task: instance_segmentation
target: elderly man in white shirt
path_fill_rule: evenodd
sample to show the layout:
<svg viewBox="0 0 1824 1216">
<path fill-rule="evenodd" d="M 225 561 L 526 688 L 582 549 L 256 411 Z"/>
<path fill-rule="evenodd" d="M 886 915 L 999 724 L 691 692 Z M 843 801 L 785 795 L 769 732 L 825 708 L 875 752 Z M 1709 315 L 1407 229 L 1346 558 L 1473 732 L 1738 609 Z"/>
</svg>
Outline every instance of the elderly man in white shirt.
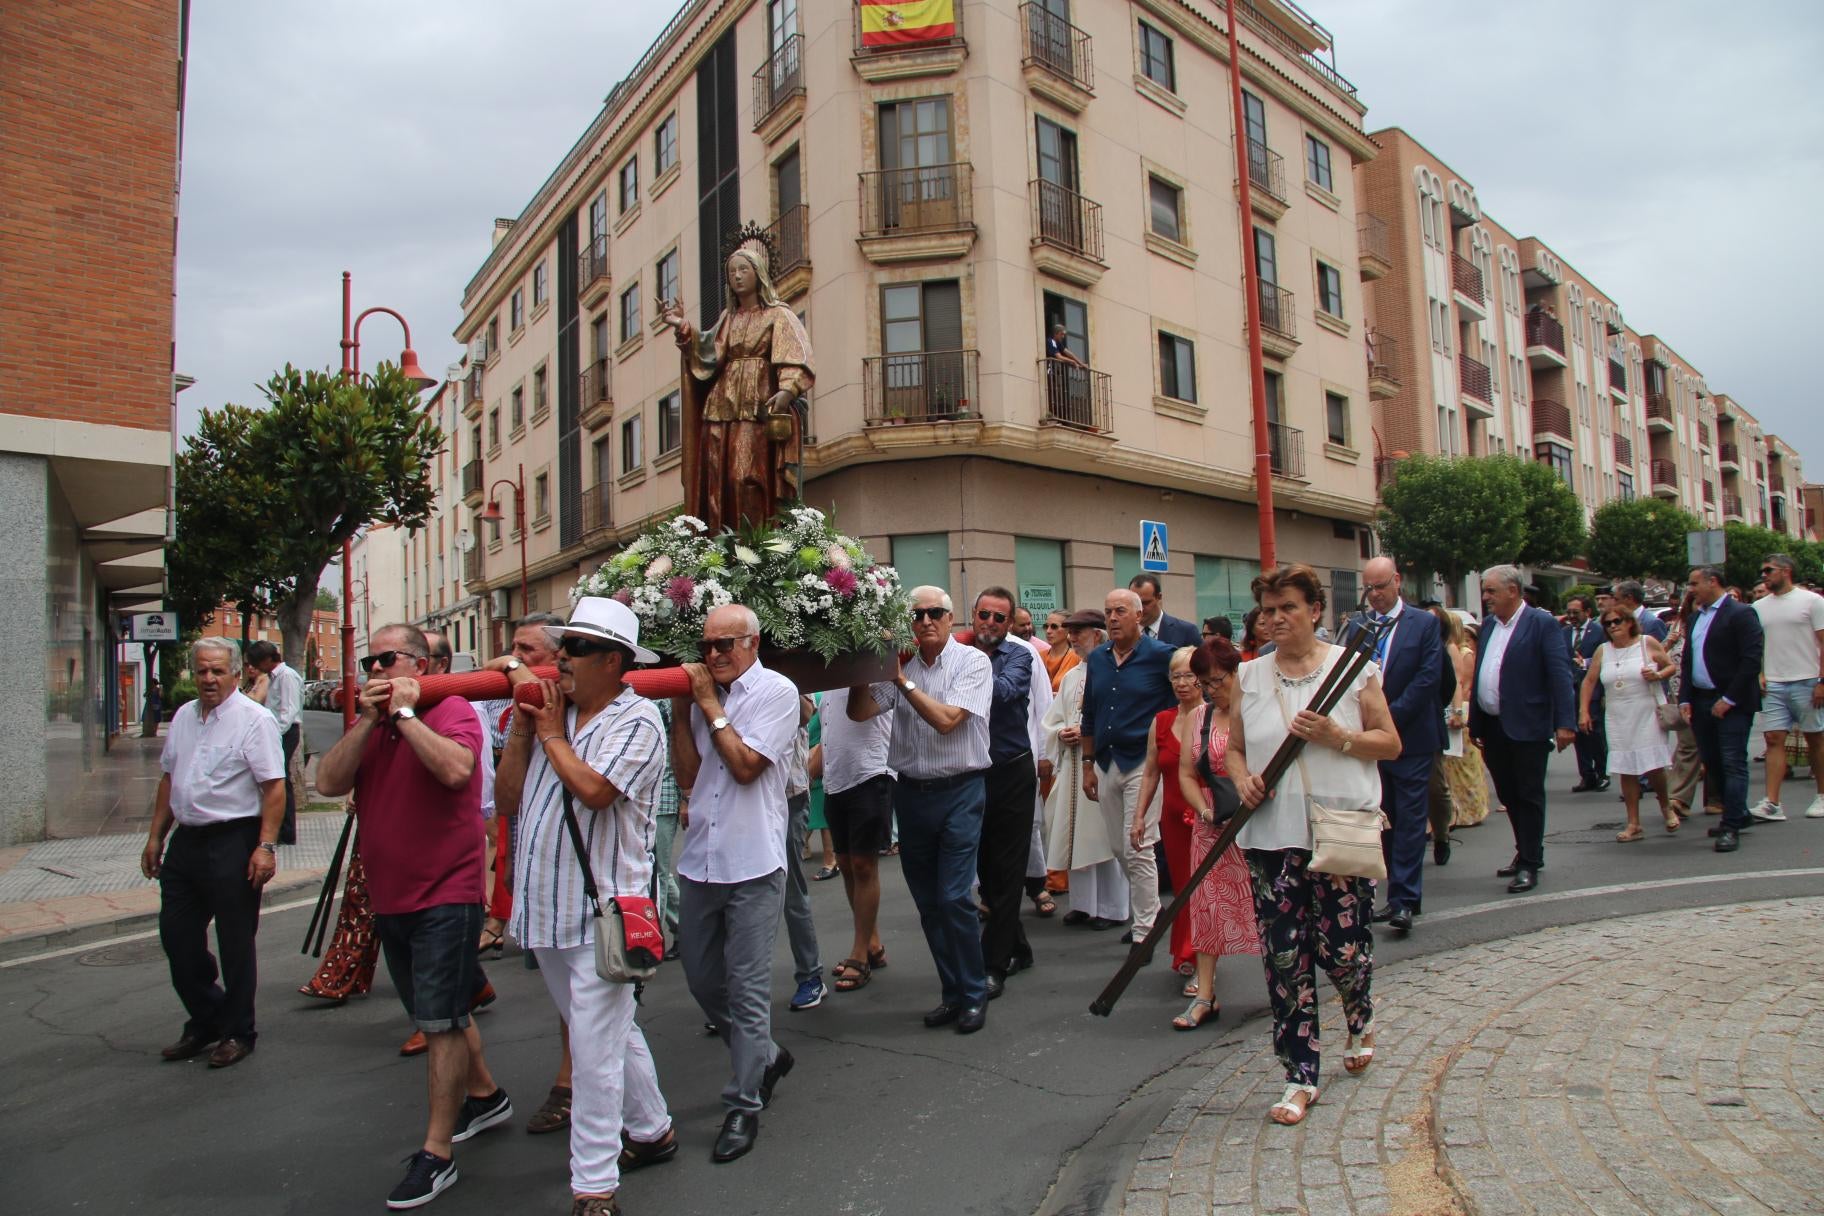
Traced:
<svg viewBox="0 0 1824 1216">
<path fill-rule="evenodd" d="M 292 763 L 301 739 L 301 716 L 303 708 L 303 681 L 297 670 L 284 662 L 278 648 L 268 640 L 253 642 L 247 649 L 245 660 L 247 666 L 268 676 L 269 684 L 264 706 L 277 723 L 282 745 L 286 804 L 279 840 L 281 844 L 296 844 L 296 793 L 291 776 Z"/>
<path fill-rule="evenodd" d="M 730 1048 L 734 1074 L 722 1094 L 726 1114 L 711 1160 L 729 1162 L 751 1151 L 758 1132 L 758 1115 L 795 1059 L 771 1037 L 771 962 L 783 908 L 787 814 L 786 780 L 800 721 L 800 695 L 790 680 L 759 662 L 759 622 L 749 608 L 733 603 L 711 610 L 700 647 L 704 662 L 684 664 L 692 695 L 673 700 L 672 748 L 678 786 L 688 793 L 688 817 L 680 816 L 684 844 L 678 858 L 681 959 L 692 995 Z"/>
<path fill-rule="evenodd" d="M 153 818 L 141 860 L 142 874 L 160 882 L 159 932 L 175 989 L 189 1016 L 179 1039 L 161 1053 L 167 1061 L 188 1060 L 215 1046 L 209 1061 L 211 1068 L 229 1067 L 250 1055 L 255 1045 L 254 997 L 257 986 L 256 934 L 262 890 L 276 872 L 276 844 L 285 807 L 281 745 L 273 715 L 237 690 L 242 658 L 236 642 L 211 636 L 193 644 L 189 663 L 199 694 L 174 714 L 161 756 L 162 777 L 156 791 Z M 214 920 L 220 963 L 208 953 L 206 933 Z"/>
</svg>

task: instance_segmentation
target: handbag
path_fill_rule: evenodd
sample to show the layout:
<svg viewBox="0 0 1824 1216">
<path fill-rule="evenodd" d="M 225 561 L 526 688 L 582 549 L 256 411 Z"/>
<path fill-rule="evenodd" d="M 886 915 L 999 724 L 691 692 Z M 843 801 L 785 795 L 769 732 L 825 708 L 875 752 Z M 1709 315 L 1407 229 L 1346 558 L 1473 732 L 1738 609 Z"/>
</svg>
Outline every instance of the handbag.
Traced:
<svg viewBox="0 0 1824 1216">
<path fill-rule="evenodd" d="M 1216 715 L 1215 705 L 1206 705 L 1202 734 L 1202 748 L 1196 762 L 1196 767 L 1200 777 L 1211 795 L 1212 822 L 1219 825 L 1225 823 L 1240 811 L 1241 805 L 1240 795 L 1233 781 L 1227 775 L 1219 775 L 1214 772 L 1210 748 L 1214 719 Z"/>
<path fill-rule="evenodd" d="M 1384 880 L 1388 877 L 1380 836 L 1390 826 L 1381 808 L 1345 809 L 1324 805 L 1311 795 L 1311 785 L 1301 751 L 1295 762 L 1306 793 L 1308 819 L 1313 841 L 1312 855 L 1307 867 L 1311 871 L 1339 876 Z M 1283 696 L 1275 689 L 1274 697 L 1290 735 L 1291 715 L 1287 713 Z"/>
<path fill-rule="evenodd" d="M 597 976 L 613 984 L 641 983 L 654 977 L 667 952 L 661 921 L 654 899 L 640 896 L 617 896 L 609 899 L 605 907 L 601 901 L 575 812 L 571 791 L 563 789 L 564 816 L 568 832 L 581 867 L 585 894 L 592 909 Z"/>
<path fill-rule="evenodd" d="M 1662 731 L 1672 731 L 1683 725 L 1683 717 L 1678 705 L 1669 702 L 1666 696 L 1663 681 L 1652 681 L 1655 700 L 1655 716 L 1657 724 Z M 1644 634 L 1641 643 L 1641 668 L 1644 675 L 1649 669 Z"/>
</svg>

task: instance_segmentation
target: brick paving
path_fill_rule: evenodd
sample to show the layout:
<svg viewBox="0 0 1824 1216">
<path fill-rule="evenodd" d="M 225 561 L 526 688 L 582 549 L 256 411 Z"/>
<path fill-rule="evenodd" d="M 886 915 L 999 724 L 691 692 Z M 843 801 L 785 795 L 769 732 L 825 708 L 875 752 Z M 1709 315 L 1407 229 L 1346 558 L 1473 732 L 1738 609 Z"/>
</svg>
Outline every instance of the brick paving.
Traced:
<svg viewBox="0 0 1824 1216">
<path fill-rule="evenodd" d="M 1281 1128 L 1266 1119 L 1284 1084 L 1264 1018 L 1243 1024 L 1180 1069 L 1190 1088 L 1142 1148 L 1121 1209 L 1129 1216 L 1247 1213 L 1641 1213 L 1818 1213 L 1824 1203 L 1824 899 L 1803 899 L 1652 914 L 1544 931 L 1406 962 L 1376 973 L 1378 1056 L 1365 1074 L 1350 1078 L 1340 1066 L 1341 1013 L 1326 979 L 1321 1032 L 1327 1051 L 1322 1095 L 1300 1128 Z"/>
</svg>

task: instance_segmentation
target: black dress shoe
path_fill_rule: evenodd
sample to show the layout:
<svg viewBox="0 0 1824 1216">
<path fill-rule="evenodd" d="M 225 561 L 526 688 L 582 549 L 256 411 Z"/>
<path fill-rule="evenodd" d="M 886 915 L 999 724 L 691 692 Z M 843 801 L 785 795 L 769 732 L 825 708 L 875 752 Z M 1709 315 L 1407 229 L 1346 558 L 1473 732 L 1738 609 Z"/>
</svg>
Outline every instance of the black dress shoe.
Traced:
<svg viewBox="0 0 1824 1216">
<path fill-rule="evenodd" d="M 1495 876 L 1500 877 L 1511 878 L 1515 876 L 1519 867 L 1519 862 L 1517 857 L 1505 866 L 1500 868 L 1495 871 Z"/>
<path fill-rule="evenodd" d="M 208 1051 L 217 1041 L 217 1036 L 186 1032 L 176 1042 L 162 1049 L 160 1054 L 164 1060 L 173 1062 L 191 1059 Z"/>
<path fill-rule="evenodd" d="M 1395 914 L 1396 910 L 1392 905 L 1385 905 L 1372 911 L 1370 915 L 1370 923 L 1384 923 L 1390 921 Z"/>
<path fill-rule="evenodd" d="M 1737 829 L 1724 828 L 1717 833 L 1714 846 L 1715 851 L 1719 853 L 1735 852 L 1739 846 L 1739 838 Z"/>
<path fill-rule="evenodd" d="M 1105 931 L 1117 927 L 1121 922 L 1109 918 L 1095 917 L 1089 920 L 1087 927 L 1096 931 Z"/>
<path fill-rule="evenodd" d="M 991 971 L 987 976 L 985 992 L 987 1001 L 997 999 L 1005 992 L 1005 976 Z"/>
<path fill-rule="evenodd" d="M 1010 959 L 1004 973 L 1007 978 L 1022 971 L 1031 969 L 1034 965 L 1034 959 L 1030 956 L 1021 957 L 1017 956 Z"/>
<path fill-rule="evenodd" d="M 1078 909 L 1068 912 L 1062 919 L 1062 924 L 1069 927 L 1075 927 L 1087 924 L 1091 919 L 1090 915 L 1085 911 Z"/>
<path fill-rule="evenodd" d="M 1506 888 L 1509 893 L 1523 893 L 1533 890 L 1537 884 L 1537 871 L 1531 868 L 1523 867 L 1516 867 L 1513 879 Z"/>
<path fill-rule="evenodd" d="M 935 1007 L 923 1016 L 924 1025 L 929 1028 L 938 1028 L 957 1020 L 962 1009 L 960 1004 L 943 1003 Z"/>
<path fill-rule="evenodd" d="M 790 1072 L 795 1063 L 795 1059 L 787 1049 L 779 1047 L 773 1062 L 764 1069 L 759 1091 L 763 1107 L 770 1106 L 776 1083 Z"/>
<path fill-rule="evenodd" d="M 986 1017 L 985 1005 L 961 1006 L 956 1024 L 956 1033 L 961 1034 L 971 1034 L 982 1029 L 985 1025 Z"/>
<path fill-rule="evenodd" d="M 753 1148 L 758 1132 L 759 1122 L 757 1113 L 736 1110 L 728 1112 L 712 1151 L 712 1161 L 719 1163 L 732 1161 L 748 1153 Z"/>
<path fill-rule="evenodd" d="M 1608 777 L 1604 777 L 1592 788 L 1597 792 L 1605 792 L 1611 788 L 1612 783 L 1612 779 Z"/>
<path fill-rule="evenodd" d="M 1570 788 L 1570 792 L 1575 793 L 1580 793 L 1587 792 L 1594 788 L 1593 784 L 1586 780 L 1580 780 Z"/>
<path fill-rule="evenodd" d="M 1403 933 L 1410 932 L 1413 926 L 1413 914 L 1409 909 L 1399 908 L 1387 919 L 1387 923 L 1391 929 Z"/>
<path fill-rule="evenodd" d="M 1451 855 L 1451 840 L 1446 836 L 1435 839 L 1433 847 L 1434 857 L 1434 863 L 1439 866 L 1447 865 Z"/>
<path fill-rule="evenodd" d="M 1129 945 L 1134 944 L 1135 940 L 1134 933 L 1130 930 L 1123 933 L 1119 940 L 1120 944 Z"/>
<path fill-rule="evenodd" d="M 1711 838 L 1719 838 L 1723 832 L 1728 831 L 1738 833 L 1745 831 L 1754 826 L 1752 820 L 1735 828 L 1727 828 L 1720 825 L 1707 830 L 1707 836 Z"/>
</svg>

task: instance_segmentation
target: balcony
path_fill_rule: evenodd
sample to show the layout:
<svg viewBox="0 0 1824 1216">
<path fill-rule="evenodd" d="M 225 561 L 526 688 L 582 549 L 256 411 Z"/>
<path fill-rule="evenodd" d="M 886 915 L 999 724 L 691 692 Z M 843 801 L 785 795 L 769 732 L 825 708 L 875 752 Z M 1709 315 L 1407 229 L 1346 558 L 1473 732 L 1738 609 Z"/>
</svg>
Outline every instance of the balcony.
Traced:
<svg viewBox="0 0 1824 1216">
<path fill-rule="evenodd" d="M 1626 366 L 1624 362 L 1611 357 L 1608 361 L 1609 369 L 1609 388 L 1612 395 L 1617 399 L 1625 403 L 1628 399 Z"/>
<path fill-rule="evenodd" d="M 1391 272 L 1392 266 L 1389 229 L 1382 217 L 1364 211 L 1358 218 L 1358 241 L 1359 275 L 1365 281 L 1377 280 Z"/>
<path fill-rule="evenodd" d="M 1650 462 L 1651 491 L 1654 496 L 1676 500 L 1678 496 L 1678 474 L 1675 462 L 1663 459 L 1655 459 Z"/>
<path fill-rule="evenodd" d="M 1613 452 L 1614 460 L 1618 467 L 1633 468 L 1633 447 L 1631 438 L 1616 433 L 1613 437 Z"/>
<path fill-rule="evenodd" d="M 461 561 L 461 576 L 464 586 L 465 594 L 472 594 L 473 585 L 481 581 L 481 554 L 478 546 L 463 554 Z"/>
<path fill-rule="evenodd" d="M 1261 337 L 1263 355 L 1282 359 L 1291 357 L 1300 343 L 1296 333 L 1296 306 L 1294 294 L 1267 281 L 1260 281 L 1258 295 L 1260 307 Z"/>
<path fill-rule="evenodd" d="M 1782 472 L 1776 471 L 1770 471 L 1767 477 L 1769 494 L 1773 496 L 1785 496 L 1785 480 Z"/>
<path fill-rule="evenodd" d="M 1532 403 L 1532 430 L 1535 441 L 1547 437 L 1560 440 L 1567 446 L 1571 445 L 1574 433 L 1569 408 L 1560 402 L 1548 399 L 1535 399 Z"/>
<path fill-rule="evenodd" d="M 1487 319 L 1487 308 L 1483 274 L 1477 266 L 1461 255 L 1453 252 L 1451 256 L 1452 292 L 1461 314 L 1469 321 L 1481 321 Z"/>
<path fill-rule="evenodd" d="M 1100 205 L 1059 184 L 1042 179 L 1034 179 L 1029 184 L 1033 229 L 1032 248 L 1034 261 L 1039 270 L 1084 287 L 1093 286 L 1107 269 L 1103 259 L 1103 225 Z"/>
<path fill-rule="evenodd" d="M 805 107 L 805 91 L 802 59 L 803 35 L 794 33 L 753 73 L 753 130 L 770 144 L 803 115 Z"/>
<path fill-rule="evenodd" d="M 590 431 L 602 429 L 611 420 L 614 408 L 611 387 L 610 359 L 605 356 L 588 365 L 579 374 L 579 423 Z"/>
<path fill-rule="evenodd" d="M 772 271 L 775 289 L 781 298 L 789 301 L 802 294 L 810 282 L 811 268 L 808 241 L 809 210 L 807 204 L 800 204 L 784 211 L 768 230 L 774 241 L 778 259 Z"/>
<path fill-rule="evenodd" d="M 1712 445 L 1711 427 L 1706 423 L 1700 421 L 1697 428 L 1698 443 L 1701 449 L 1709 450 Z"/>
<path fill-rule="evenodd" d="M 1247 0 L 1233 0 L 1233 9 L 1241 24 L 1272 45 L 1333 91 L 1352 101 L 1356 98 L 1358 89 L 1330 65 L 1317 58 L 1309 46 L 1302 44 L 1287 33 L 1284 27 Z M 1330 34 L 1288 0 L 1281 0 L 1280 8 L 1288 7 L 1322 35 L 1326 46 L 1330 40 Z"/>
<path fill-rule="evenodd" d="M 1724 442 L 1719 445 L 1718 452 L 1718 462 L 1721 469 L 1737 472 L 1741 471 L 1738 445 L 1733 442 Z"/>
<path fill-rule="evenodd" d="M 1668 395 L 1663 392 L 1650 391 L 1647 395 L 1646 414 L 1648 430 L 1658 430 L 1668 433 L 1675 431 L 1675 422 L 1673 408 Z"/>
<path fill-rule="evenodd" d="M 1036 94 L 1075 112 L 1080 112 L 1094 96 L 1094 76 L 1091 39 L 1087 33 L 1037 3 L 1028 2 L 1020 6 L 1021 23 L 1026 32 L 1025 54 L 1022 63 L 1026 85 Z"/>
<path fill-rule="evenodd" d="M 963 161 L 919 167 L 870 171 L 860 173 L 860 246 L 864 255 L 877 264 L 955 258 L 967 253 L 977 236 L 972 211 L 972 167 Z"/>
<path fill-rule="evenodd" d="M 604 483 L 582 489 L 580 505 L 580 531 L 583 536 L 595 536 L 610 530 L 612 526 L 611 501 L 611 486 Z"/>
<path fill-rule="evenodd" d="M 955 0 L 951 24 L 909 29 L 888 24 L 888 9 L 884 5 L 865 4 L 855 0 L 852 27 L 854 31 L 852 65 L 864 80 L 872 83 L 911 78 L 952 74 L 959 69 L 968 53 L 964 33 L 964 18 L 969 0 Z"/>
<path fill-rule="evenodd" d="M 1369 330 L 1364 338 L 1370 397 L 1379 400 L 1391 398 L 1398 392 L 1401 384 L 1398 344 L 1392 337 L 1375 330 Z"/>
<path fill-rule="evenodd" d="M 1273 476 L 1302 481 L 1306 476 L 1303 430 L 1281 423 L 1268 421 L 1268 433 L 1270 465 Z"/>
<path fill-rule="evenodd" d="M 1563 326 L 1556 318 L 1543 311 L 1529 311 L 1525 318 L 1525 341 L 1527 362 L 1534 369 L 1548 369 L 1568 367 Z"/>
<path fill-rule="evenodd" d="M 1722 497 L 1722 512 L 1725 520 L 1741 521 L 1743 517 L 1742 498 L 1740 494 L 1732 492 L 1723 492 Z M 1711 501 L 1710 487 L 1706 484 L 1706 500 Z"/>
<path fill-rule="evenodd" d="M 1284 215 L 1289 205 L 1284 162 L 1284 158 L 1260 142 L 1249 138 L 1247 145 L 1250 198 L 1253 211 L 1267 221 L 1276 221 Z"/>
<path fill-rule="evenodd" d="M 1039 364 L 1040 380 L 1044 390 L 1044 407 L 1040 425 L 1059 425 L 1094 432 L 1106 432 L 1112 430 L 1112 388 L 1109 374 L 1075 366 L 1057 359 L 1040 359 Z"/>
<path fill-rule="evenodd" d="M 479 366 L 474 366 L 469 372 L 464 381 L 464 416 L 473 419 L 480 417 L 483 392 L 483 369 Z"/>
<path fill-rule="evenodd" d="M 1485 417 L 1493 417 L 1492 395 L 1492 376 L 1489 366 L 1461 351 L 1458 356 L 1460 397 L 1466 411 Z"/>
<path fill-rule="evenodd" d="M 607 236 L 603 235 L 594 238 L 578 253 L 578 285 L 579 299 L 584 309 L 592 308 L 606 298 L 611 288 L 609 268 Z"/>
<path fill-rule="evenodd" d="M 480 458 L 468 460 L 462 467 L 461 478 L 463 502 L 471 507 L 479 505 L 483 496 L 483 463 Z"/>
<path fill-rule="evenodd" d="M 975 350 L 952 350 L 890 354 L 864 358 L 864 418 L 867 426 L 938 422 L 979 417 L 977 392 L 979 352 Z"/>
</svg>

